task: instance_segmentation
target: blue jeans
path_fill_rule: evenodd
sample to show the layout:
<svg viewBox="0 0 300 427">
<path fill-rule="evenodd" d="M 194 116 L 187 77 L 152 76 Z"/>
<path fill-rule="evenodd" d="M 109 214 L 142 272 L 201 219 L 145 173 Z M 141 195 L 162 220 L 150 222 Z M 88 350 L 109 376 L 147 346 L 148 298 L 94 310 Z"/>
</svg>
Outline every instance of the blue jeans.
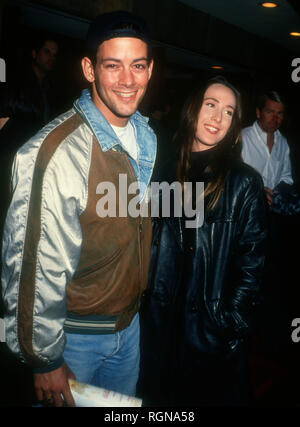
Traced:
<svg viewBox="0 0 300 427">
<path fill-rule="evenodd" d="M 139 317 L 137 313 L 129 326 L 122 331 L 110 334 L 100 335 L 87 335 L 66 333 L 67 342 L 63 355 L 65 361 L 75 375 L 77 381 L 86 383 L 131 396 L 135 396 L 139 371 L 140 352 L 139 341 L 140 330 Z"/>
</svg>

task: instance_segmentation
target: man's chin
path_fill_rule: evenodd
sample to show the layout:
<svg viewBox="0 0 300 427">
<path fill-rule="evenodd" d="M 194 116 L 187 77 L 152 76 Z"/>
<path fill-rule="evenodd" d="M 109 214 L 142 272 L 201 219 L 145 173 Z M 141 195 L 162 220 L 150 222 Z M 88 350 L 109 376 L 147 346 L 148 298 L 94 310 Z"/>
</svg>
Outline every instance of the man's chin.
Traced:
<svg viewBox="0 0 300 427">
<path fill-rule="evenodd" d="M 136 111 L 138 107 L 128 110 L 124 111 L 125 110 L 119 110 L 115 112 L 115 115 L 119 118 L 125 119 L 129 119 Z"/>
</svg>

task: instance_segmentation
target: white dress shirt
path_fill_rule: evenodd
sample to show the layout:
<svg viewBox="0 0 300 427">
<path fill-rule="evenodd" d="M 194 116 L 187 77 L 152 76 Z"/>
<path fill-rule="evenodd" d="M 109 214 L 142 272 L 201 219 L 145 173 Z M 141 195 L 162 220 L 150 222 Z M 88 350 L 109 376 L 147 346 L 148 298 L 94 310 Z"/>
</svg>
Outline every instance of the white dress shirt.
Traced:
<svg viewBox="0 0 300 427">
<path fill-rule="evenodd" d="M 267 133 L 261 129 L 257 121 L 255 121 L 253 125 L 242 130 L 242 157 L 245 163 L 249 164 L 258 171 L 261 175 L 265 186 L 272 190 L 282 181 L 293 185 L 289 148 L 286 138 L 278 130 L 274 132 L 274 144 L 270 153 L 267 143 Z"/>
</svg>

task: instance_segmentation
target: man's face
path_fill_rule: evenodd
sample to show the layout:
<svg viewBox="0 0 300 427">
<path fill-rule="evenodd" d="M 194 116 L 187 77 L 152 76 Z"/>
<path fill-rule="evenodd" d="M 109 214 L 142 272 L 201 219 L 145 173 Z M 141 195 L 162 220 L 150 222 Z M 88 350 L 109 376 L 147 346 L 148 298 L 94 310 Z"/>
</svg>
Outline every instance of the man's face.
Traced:
<svg viewBox="0 0 300 427">
<path fill-rule="evenodd" d="M 139 39 L 135 38 L 120 37 L 111 39 L 104 42 L 99 46 L 97 54 L 97 62 L 94 68 L 88 58 L 84 58 L 82 64 L 85 76 L 92 84 L 92 97 L 93 101 L 97 107 L 112 125 L 121 126 L 125 126 L 130 116 L 137 110 L 138 106 L 143 98 L 152 72 L 153 62 L 148 63 L 146 43 Z"/>
<path fill-rule="evenodd" d="M 34 62 L 39 69 L 45 73 L 46 73 L 50 72 L 53 68 L 56 62 L 56 59 L 58 51 L 58 48 L 57 43 L 51 40 L 47 40 L 39 51 L 33 51 L 33 56 Z"/>
<path fill-rule="evenodd" d="M 263 131 L 269 133 L 274 133 L 281 125 L 283 120 L 284 112 L 284 108 L 283 104 L 268 99 L 263 109 L 262 110 L 256 109 L 257 118 L 260 126 Z"/>
</svg>

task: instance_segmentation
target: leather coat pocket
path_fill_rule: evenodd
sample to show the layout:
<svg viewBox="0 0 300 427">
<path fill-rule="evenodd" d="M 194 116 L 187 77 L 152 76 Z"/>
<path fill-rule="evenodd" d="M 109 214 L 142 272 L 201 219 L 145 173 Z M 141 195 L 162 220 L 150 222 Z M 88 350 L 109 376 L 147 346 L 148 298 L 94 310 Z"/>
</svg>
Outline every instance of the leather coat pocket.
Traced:
<svg viewBox="0 0 300 427">
<path fill-rule="evenodd" d="M 235 352 L 238 348 L 241 340 L 236 332 L 233 324 L 233 320 L 230 312 L 222 309 L 219 298 L 214 300 L 210 301 L 209 305 L 210 311 L 211 316 L 215 326 L 216 326 L 216 330 L 223 338 L 230 352 Z"/>
<path fill-rule="evenodd" d="M 228 328 L 227 317 L 225 313 L 223 313 L 220 307 L 220 299 L 215 299 L 211 301 L 208 304 L 211 317 L 216 329 L 223 333 L 228 330 Z"/>
</svg>

